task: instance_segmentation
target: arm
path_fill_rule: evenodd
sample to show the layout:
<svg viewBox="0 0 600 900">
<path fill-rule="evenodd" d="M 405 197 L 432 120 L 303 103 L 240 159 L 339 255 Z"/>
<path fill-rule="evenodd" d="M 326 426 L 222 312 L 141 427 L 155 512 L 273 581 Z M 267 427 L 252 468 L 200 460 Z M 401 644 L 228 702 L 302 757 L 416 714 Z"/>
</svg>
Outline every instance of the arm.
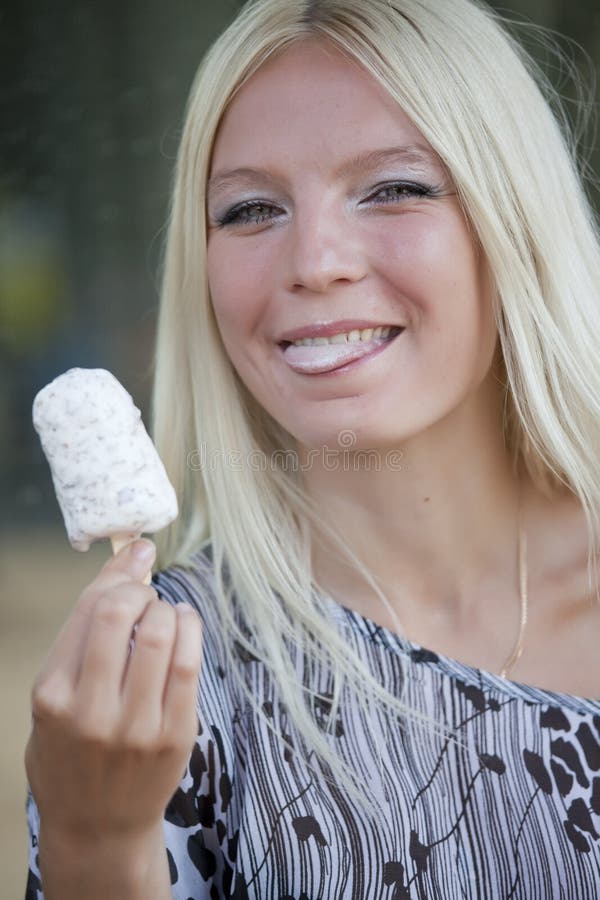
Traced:
<svg viewBox="0 0 600 900">
<path fill-rule="evenodd" d="M 161 826 L 152 832 L 121 840 L 117 835 L 101 837 L 97 840 L 78 840 L 70 836 L 67 840 L 49 830 L 47 834 L 42 825 L 39 838 L 39 856 L 45 900 L 126 900 L 172 900 L 168 864 Z"/>
<path fill-rule="evenodd" d="M 135 545 L 127 547 L 110 560 L 83 594 L 52 648 L 32 690 L 33 724 L 25 755 L 27 775 L 40 816 L 39 861 L 45 900 L 94 900 L 109 897 L 113 900 L 166 900 L 171 897 L 169 869 L 162 831 L 164 809 L 178 785 L 197 732 L 195 702 L 202 648 L 200 618 L 185 604 L 175 609 L 157 600 L 154 590 L 140 583 L 153 559 L 135 556 Z M 128 649 L 134 624 L 138 624 L 133 652 Z"/>
</svg>

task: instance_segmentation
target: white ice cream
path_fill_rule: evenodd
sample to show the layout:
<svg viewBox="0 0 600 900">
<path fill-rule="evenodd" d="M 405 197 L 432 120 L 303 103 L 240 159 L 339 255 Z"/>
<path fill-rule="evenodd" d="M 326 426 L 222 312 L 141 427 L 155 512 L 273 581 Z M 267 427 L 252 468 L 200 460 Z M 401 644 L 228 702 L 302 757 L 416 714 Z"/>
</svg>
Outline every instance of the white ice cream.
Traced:
<svg viewBox="0 0 600 900">
<path fill-rule="evenodd" d="M 70 542 L 78 550 L 87 551 L 92 542 L 107 537 L 130 539 L 160 530 L 176 518 L 178 511 L 176 496 L 165 470 L 131 397 L 113 375 L 106 370 L 73 368 L 55 379 L 38 393 L 33 403 L 33 422 L 51 469 L 52 478 Z"/>
</svg>

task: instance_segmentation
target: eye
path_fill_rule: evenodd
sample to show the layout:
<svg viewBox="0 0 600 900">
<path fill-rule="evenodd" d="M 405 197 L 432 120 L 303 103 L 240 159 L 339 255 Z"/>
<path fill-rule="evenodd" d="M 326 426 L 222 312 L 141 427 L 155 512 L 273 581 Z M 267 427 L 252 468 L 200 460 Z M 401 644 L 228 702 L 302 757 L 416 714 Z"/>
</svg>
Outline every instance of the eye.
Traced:
<svg viewBox="0 0 600 900">
<path fill-rule="evenodd" d="M 250 224 L 252 225 L 261 224 L 274 218 L 274 211 L 276 212 L 278 208 L 266 202 L 256 201 L 246 201 L 243 203 L 235 206 L 226 212 L 221 218 L 217 219 L 218 227 L 224 227 L 231 224 L 242 225 Z"/>
<path fill-rule="evenodd" d="M 368 202 L 382 203 L 384 204 L 393 203 L 397 203 L 409 198 L 436 196 L 437 190 L 431 186 L 423 184 L 407 182 L 394 182 L 388 184 L 382 185 L 373 193 L 367 198 Z"/>
</svg>

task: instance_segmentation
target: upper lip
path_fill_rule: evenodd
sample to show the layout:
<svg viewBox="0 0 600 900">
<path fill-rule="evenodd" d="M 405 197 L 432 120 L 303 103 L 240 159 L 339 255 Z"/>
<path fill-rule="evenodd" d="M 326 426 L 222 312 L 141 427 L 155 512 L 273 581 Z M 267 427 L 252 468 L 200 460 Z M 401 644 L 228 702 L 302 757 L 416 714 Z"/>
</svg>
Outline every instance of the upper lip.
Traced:
<svg viewBox="0 0 600 900">
<path fill-rule="evenodd" d="M 279 343 L 293 342 L 305 338 L 328 337 L 342 333 L 347 333 L 354 330 L 360 330 L 381 327 L 388 327 L 403 328 L 406 326 L 383 321 L 351 320 L 339 320 L 334 322 L 322 323 L 315 324 L 313 323 L 295 329 L 285 333 L 279 339 Z"/>
</svg>

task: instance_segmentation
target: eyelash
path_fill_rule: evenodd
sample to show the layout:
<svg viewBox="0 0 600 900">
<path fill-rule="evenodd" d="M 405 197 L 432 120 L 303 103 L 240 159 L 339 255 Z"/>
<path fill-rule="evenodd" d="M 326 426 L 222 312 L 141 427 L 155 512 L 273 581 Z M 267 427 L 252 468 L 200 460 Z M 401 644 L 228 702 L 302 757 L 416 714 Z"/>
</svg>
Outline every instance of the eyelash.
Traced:
<svg viewBox="0 0 600 900">
<path fill-rule="evenodd" d="M 249 213 L 258 208 L 269 209 L 274 209 L 276 205 L 265 202 L 255 201 L 247 201 L 234 207 L 228 211 L 217 221 L 218 227 L 226 227 L 230 225 L 244 225 L 248 224 L 259 225 L 267 221 L 270 217 L 264 213 L 255 218 L 242 219 L 243 213 Z M 416 196 L 420 198 L 439 196 L 440 192 L 438 188 L 417 183 L 401 182 L 395 182 L 382 185 L 367 199 L 372 199 L 383 192 L 401 188 L 403 192 L 390 199 L 382 200 L 383 204 L 396 203 L 408 196 Z"/>
</svg>

